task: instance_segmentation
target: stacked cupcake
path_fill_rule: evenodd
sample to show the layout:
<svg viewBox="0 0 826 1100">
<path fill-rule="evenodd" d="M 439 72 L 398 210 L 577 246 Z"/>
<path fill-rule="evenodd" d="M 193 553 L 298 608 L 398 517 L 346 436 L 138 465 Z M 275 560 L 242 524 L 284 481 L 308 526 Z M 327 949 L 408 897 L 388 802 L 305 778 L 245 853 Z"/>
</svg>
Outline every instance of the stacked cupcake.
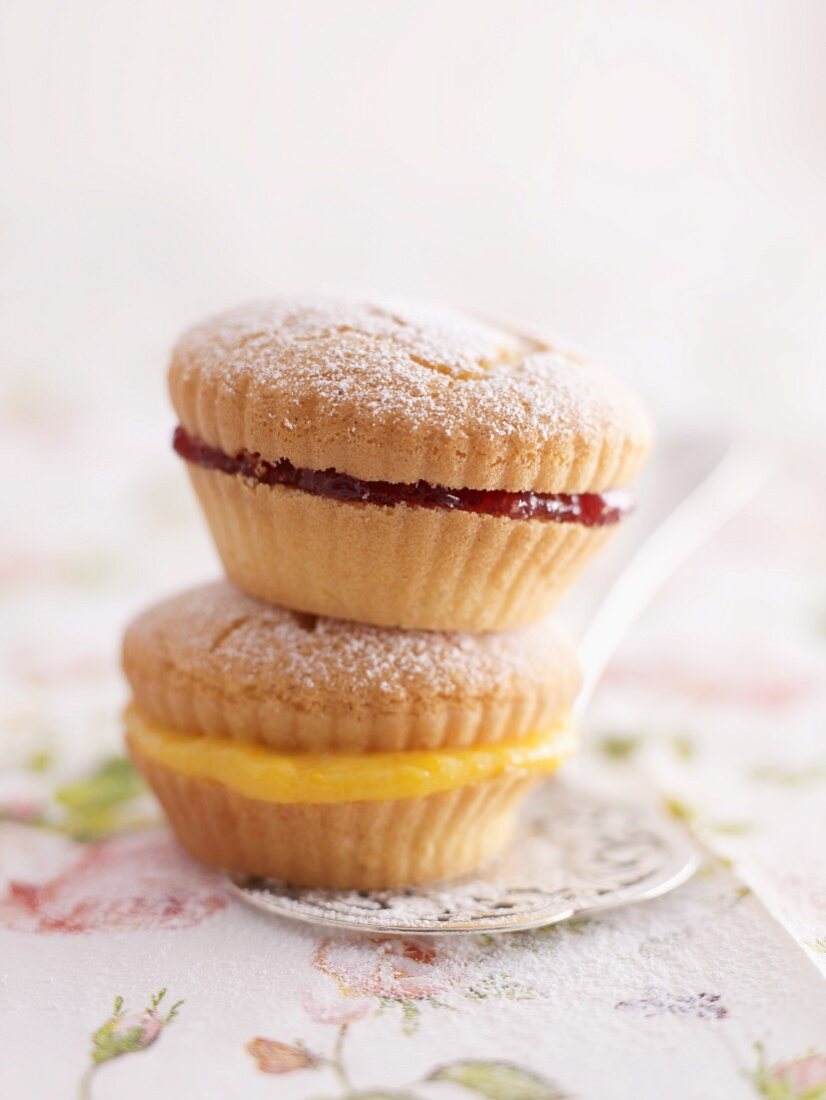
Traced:
<svg viewBox="0 0 826 1100">
<path fill-rule="evenodd" d="M 129 749 L 160 800 L 183 846 L 208 864 L 301 885 L 367 889 L 438 880 L 470 870 L 497 853 L 510 836 L 518 804 L 539 776 L 552 772 L 572 750 L 568 714 L 579 683 L 573 650 L 544 618 L 578 571 L 608 538 L 633 504 L 623 487 L 637 473 L 649 445 L 648 420 L 635 398 L 614 381 L 570 355 L 530 337 L 452 314 L 360 302 L 284 299 L 239 309 L 207 321 L 186 333 L 173 353 L 169 386 L 179 422 L 174 441 L 200 499 L 228 578 L 170 599 L 138 617 L 125 634 L 124 665 L 134 696 L 126 717 Z"/>
</svg>

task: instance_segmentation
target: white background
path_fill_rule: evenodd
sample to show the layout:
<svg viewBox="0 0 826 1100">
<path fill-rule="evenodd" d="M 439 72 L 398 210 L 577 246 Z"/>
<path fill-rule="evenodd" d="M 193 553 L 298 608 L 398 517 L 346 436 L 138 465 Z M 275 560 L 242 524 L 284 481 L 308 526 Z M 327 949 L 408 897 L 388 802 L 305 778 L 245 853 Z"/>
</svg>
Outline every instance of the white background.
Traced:
<svg viewBox="0 0 826 1100">
<path fill-rule="evenodd" d="M 146 446 L 167 444 L 163 376 L 168 347 L 183 325 L 241 299 L 289 289 L 363 290 L 438 300 L 546 325 L 622 373 L 645 394 L 659 420 L 732 417 L 763 432 L 806 437 L 823 421 L 822 367 L 826 342 L 826 4 L 813 0 L 463 2 L 459 0 L 241 0 L 74 0 L 70 3 L 5 0 L 2 29 L 0 367 L 11 378 L 12 415 L 33 385 L 46 386 L 57 400 L 100 398 L 109 418 L 146 412 Z"/>
</svg>

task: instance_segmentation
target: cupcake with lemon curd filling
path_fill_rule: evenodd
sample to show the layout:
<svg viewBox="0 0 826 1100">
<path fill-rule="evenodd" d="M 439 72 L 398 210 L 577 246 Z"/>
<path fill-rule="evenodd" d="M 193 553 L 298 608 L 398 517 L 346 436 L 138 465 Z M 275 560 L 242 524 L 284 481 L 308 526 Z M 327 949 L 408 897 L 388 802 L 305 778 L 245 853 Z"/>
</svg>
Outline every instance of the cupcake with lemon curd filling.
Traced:
<svg viewBox="0 0 826 1100">
<path fill-rule="evenodd" d="M 208 320 L 187 332 L 173 351 L 169 388 L 179 420 L 174 443 L 188 467 L 229 578 L 253 595 L 305 611 L 390 626 L 472 630 L 510 628 L 541 617 L 634 505 L 625 487 L 638 471 L 649 446 L 649 420 L 634 396 L 612 378 L 542 341 L 453 313 L 356 301 L 287 298 L 243 307 Z"/>
<path fill-rule="evenodd" d="M 567 717 L 579 681 L 573 652 L 549 626 L 485 635 L 392 630 L 298 613 L 254 599 L 223 582 L 195 589 L 155 606 L 132 623 L 125 636 L 123 659 L 133 698 L 126 715 L 127 741 L 133 757 L 162 804 L 181 843 L 198 859 L 228 870 L 271 877 L 299 885 L 368 889 L 435 880 L 466 872 L 497 853 L 510 835 L 518 804 L 540 776 L 554 771 L 572 749 Z"/>
</svg>

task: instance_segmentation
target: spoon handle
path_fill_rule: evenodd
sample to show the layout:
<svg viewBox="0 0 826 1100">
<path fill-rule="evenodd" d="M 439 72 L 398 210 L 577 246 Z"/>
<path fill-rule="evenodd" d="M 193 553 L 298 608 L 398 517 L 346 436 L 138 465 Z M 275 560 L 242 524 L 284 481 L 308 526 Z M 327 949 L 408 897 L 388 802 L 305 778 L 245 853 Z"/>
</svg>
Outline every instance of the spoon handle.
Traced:
<svg viewBox="0 0 826 1100">
<path fill-rule="evenodd" d="M 631 626 L 675 571 L 758 492 L 771 474 L 772 461 L 745 444 L 723 436 L 687 436 L 667 446 L 656 464 L 662 485 L 646 502 L 644 485 L 641 489 L 640 521 L 635 544 L 621 546 L 625 559 L 617 570 L 616 560 L 607 590 L 603 589 L 580 631 L 579 651 L 583 674 L 583 684 L 573 710 L 576 718 L 582 715 L 608 663 Z"/>
</svg>

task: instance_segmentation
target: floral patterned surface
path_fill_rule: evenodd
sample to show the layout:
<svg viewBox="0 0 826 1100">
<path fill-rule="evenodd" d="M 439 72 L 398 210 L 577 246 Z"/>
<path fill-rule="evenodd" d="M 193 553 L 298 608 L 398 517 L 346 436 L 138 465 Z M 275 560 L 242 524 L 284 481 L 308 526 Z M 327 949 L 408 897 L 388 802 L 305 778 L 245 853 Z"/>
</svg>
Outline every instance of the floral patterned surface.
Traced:
<svg viewBox="0 0 826 1100">
<path fill-rule="evenodd" d="M 0 406 L 0 459 L 27 474 L 5 484 L 10 506 L 0 559 L 0 1035 L 15 1058 L 0 1059 L 0 1096 L 35 1098 L 243 1097 L 538 1100 L 643 1098 L 813 1100 L 826 1097 L 826 744 L 826 592 L 823 588 L 823 462 L 784 462 L 773 483 L 672 581 L 619 652 L 593 704 L 582 767 L 632 796 L 654 799 L 695 834 L 707 853 L 702 871 L 677 893 L 645 905 L 527 933 L 442 940 L 344 936 L 275 921 L 230 900 L 219 876 L 194 864 L 178 850 L 121 752 L 118 714 L 125 698 L 116 655 L 121 624 L 144 602 L 212 575 L 216 567 L 179 469 L 162 445 L 164 413 L 125 394 L 112 379 L 92 401 L 23 386 Z"/>
</svg>

